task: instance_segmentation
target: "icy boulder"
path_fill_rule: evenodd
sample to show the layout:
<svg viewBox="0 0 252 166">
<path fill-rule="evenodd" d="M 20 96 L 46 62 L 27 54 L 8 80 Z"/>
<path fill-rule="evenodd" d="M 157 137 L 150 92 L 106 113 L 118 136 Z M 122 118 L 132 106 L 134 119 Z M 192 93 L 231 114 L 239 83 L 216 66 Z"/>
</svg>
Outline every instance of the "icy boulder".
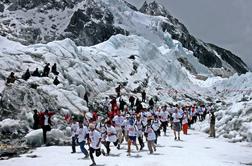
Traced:
<svg viewBox="0 0 252 166">
<path fill-rule="evenodd" d="M 8 119 L 10 118 L 6 119 L 2 121 L 0 121 L 0 130 L 3 134 L 3 132 L 8 133 L 12 133 L 18 131 L 16 130 L 20 128 L 20 123 L 19 125 L 20 120 Z"/>
<path fill-rule="evenodd" d="M 65 145 L 68 140 L 68 137 L 65 136 L 63 131 L 56 129 L 52 129 L 51 131 L 47 132 L 47 142 L 51 145 Z M 36 147 L 43 145 L 43 133 L 42 129 L 37 129 L 39 130 L 33 130 L 26 135 L 25 138 L 26 144 L 31 146 Z"/>
</svg>

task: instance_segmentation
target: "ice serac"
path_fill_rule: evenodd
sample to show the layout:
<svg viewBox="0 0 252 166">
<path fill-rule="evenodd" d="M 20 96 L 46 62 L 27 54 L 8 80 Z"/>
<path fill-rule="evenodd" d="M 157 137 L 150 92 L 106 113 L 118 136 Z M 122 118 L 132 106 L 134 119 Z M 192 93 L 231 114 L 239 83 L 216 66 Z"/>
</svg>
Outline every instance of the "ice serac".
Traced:
<svg viewBox="0 0 252 166">
<path fill-rule="evenodd" d="M 161 23 L 162 30 L 170 33 L 173 39 L 180 41 L 184 47 L 194 52 L 194 56 L 198 58 L 200 62 L 208 67 L 213 68 L 219 68 L 223 67 L 226 72 L 231 74 L 233 69 L 240 74 L 248 72 L 248 66 L 238 57 L 227 50 L 214 45 L 206 43 L 196 38 L 190 34 L 186 27 L 175 18 L 166 10 L 164 6 L 155 2 L 149 3 L 145 2 L 142 6 L 139 11 L 143 13 L 155 16 L 161 16 L 166 17 L 169 21 L 169 23 L 165 22 Z"/>
</svg>

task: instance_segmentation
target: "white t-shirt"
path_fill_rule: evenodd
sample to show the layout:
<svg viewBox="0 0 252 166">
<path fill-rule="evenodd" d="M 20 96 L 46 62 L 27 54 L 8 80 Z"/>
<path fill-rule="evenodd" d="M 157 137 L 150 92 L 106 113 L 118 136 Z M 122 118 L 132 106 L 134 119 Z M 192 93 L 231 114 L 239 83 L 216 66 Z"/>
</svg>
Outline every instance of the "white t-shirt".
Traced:
<svg viewBox="0 0 252 166">
<path fill-rule="evenodd" d="M 86 140 L 86 135 L 88 134 L 88 130 L 86 126 L 83 126 L 83 128 L 79 128 L 78 131 L 78 142 L 81 142 Z"/>
<path fill-rule="evenodd" d="M 160 124 L 159 120 L 154 120 L 152 124 L 152 129 L 153 127 L 154 131 L 157 131 L 159 129 L 160 125 Z"/>
<path fill-rule="evenodd" d="M 128 137 L 129 136 L 137 136 L 137 131 L 138 133 L 137 126 L 136 125 L 132 125 L 128 124 L 126 128 L 127 128 Z"/>
<path fill-rule="evenodd" d="M 111 142 L 116 142 L 117 140 L 116 130 L 112 125 L 111 127 L 107 127 L 107 136 L 106 141 Z"/>
<path fill-rule="evenodd" d="M 71 136 L 74 137 L 76 136 L 74 135 L 78 135 L 77 131 L 79 127 L 78 123 L 72 123 L 71 126 Z"/>
<path fill-rule="evenodd" d="M 163 111 L 163 109 L 160 113 L 160 118 L 161 116 L 160 120 L 163 122 L 169 121 L 168 120 L 168 115 L 169 115 L 168 111 Z"/>
<path fill-rule="evenodd" d="M 142 121 L 140 120 L 138 121 L 137 119 L 136 122 L 135 121 L 138 131 L 138 133 L 141 137 L 143 130 L 142 132 L 143 128 Z"/>
<path fill-rule="evenodd" d="M 120 116 L 116 115 L 113 119 L 114 124 L 115 122 L 115 127 L 117 128 L 121 128 L 121 126 L 122 126 L 124 121 L 124 117 L 122 116 Z"/>
<path fill-rule="evenodd" d="M 182 124 L 187 124 L 188 122 L 188 115 L 185 113 L 182 120 Z"/>
<path fill-rule="evenodd" d="M 49 116 L 48 115 L 44 115 L 44 125 L 49 125 Z"/>
<path fill-rule="evenodd" d="M 99 149 L 101 146 L 101 142 L 98 146 L 97 148 L 97 145 L 101 138 L 101 133 L 99 131 L 95 130 L 94 131 L 90 131 L 89 133 L 89 137 L 91 141 L 91 142 L 90 146 L 94 149 Z"/>
<path fill-rule="evenodd" d="M 148 141 L 152 141 L 156 139 L 156 136 L 154 131 L 152 127 L 151 126 L 147 126 L 145 132 L 146 134 L 147 132 L 147 139 Z"/>
<path fill-rule="evenodd" d="M 183 117 L 178 113 L 173 113 L 172 118 L 173 116 L 173 122 L 180 122 L 180 118 Z"/>
</svg>

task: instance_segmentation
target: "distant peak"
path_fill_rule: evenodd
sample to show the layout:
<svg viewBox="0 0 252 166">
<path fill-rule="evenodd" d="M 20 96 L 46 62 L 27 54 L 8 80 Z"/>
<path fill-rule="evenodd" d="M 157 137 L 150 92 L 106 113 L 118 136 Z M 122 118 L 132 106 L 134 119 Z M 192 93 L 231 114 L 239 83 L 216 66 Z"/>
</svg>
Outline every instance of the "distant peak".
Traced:
<svg viewBox="0 0 252 166">
<path fill-rule="evenodd" d="M 170 15 L 167 9 L 161 4 L 155 1 L 154 1 L 150 3 L 149 4 L 145 1 L 140 9 L 140 12 L 152 15 L 158 15 L 165 16 Z"/>
</svg>

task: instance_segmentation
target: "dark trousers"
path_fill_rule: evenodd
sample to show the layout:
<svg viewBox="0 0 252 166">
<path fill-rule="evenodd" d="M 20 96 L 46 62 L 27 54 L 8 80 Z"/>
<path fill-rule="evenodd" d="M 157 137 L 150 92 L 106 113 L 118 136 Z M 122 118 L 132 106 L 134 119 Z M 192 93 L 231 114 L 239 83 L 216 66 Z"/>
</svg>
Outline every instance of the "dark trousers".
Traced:
<svg viewBox="0 0 252 166">
<path fill-rule="evenodd" d="M 45 145 L 47 143 L 47 139 L 46 135 L 47 131 L 50 131 L 51 129 L 52 128 L 48 125 L 44 125 L 46 126 L 43 126 L 42 131 L 43 129 L 43 140 Z"/>
<path fill-rule="evenodd" d="M 143 137 L 141 136 L 139 136 L 138 139 L 140 146 L 141 150 L 144 146 Z"/>
<path fill-rule="evenodd" d="M 82 154 L 83 152 L 86 157 L 88 154 L 88 152 L 85 147 L 85 141 L 81 141 L 83 142 L 79 142 L 79 144 Z"/>
<path fill-rule="evenodd" d="M 168 123 L 166 120 L 165 122 L 161 122 L 161 125 L 163 129 L 163 132 L 166 134 Z"/>
<path fill-rule="evenodd" d="M 91 147 L 90 146 L 89 151 L 90 157 L 93 163 L 95 163 L 94 157 L 93 153 L 94 154 L 95 151 L 96 153 L 96 157 L 99 157 L 101 154 L 101 150 L 99 149 L 94 149 Z"/>
<path fill-rule="evenodd" d="M 160 130 L 156 130 L 158 131 L 155 131 L 156 139 L 154 141 L 155 144 L 157 144 L 158 136 L 160 136 Z"/>
<path fill-rule="evenodd" d="M 108 156 L 110 152 L 110 143 L 112 142 L 106 141 L 105 145 Z M 118 142 L 118 140 L 115 142 L 113 142 L 114 146 L 117 146 Z"/>
<path fill-rule="evenodd" d="M 76 137 L 74 137 L 76 136 L 72 137 L 72 152 L 75 153 L 76 151 L 76 147 L 75 149 L 76 143 Z"/>
</svg>

